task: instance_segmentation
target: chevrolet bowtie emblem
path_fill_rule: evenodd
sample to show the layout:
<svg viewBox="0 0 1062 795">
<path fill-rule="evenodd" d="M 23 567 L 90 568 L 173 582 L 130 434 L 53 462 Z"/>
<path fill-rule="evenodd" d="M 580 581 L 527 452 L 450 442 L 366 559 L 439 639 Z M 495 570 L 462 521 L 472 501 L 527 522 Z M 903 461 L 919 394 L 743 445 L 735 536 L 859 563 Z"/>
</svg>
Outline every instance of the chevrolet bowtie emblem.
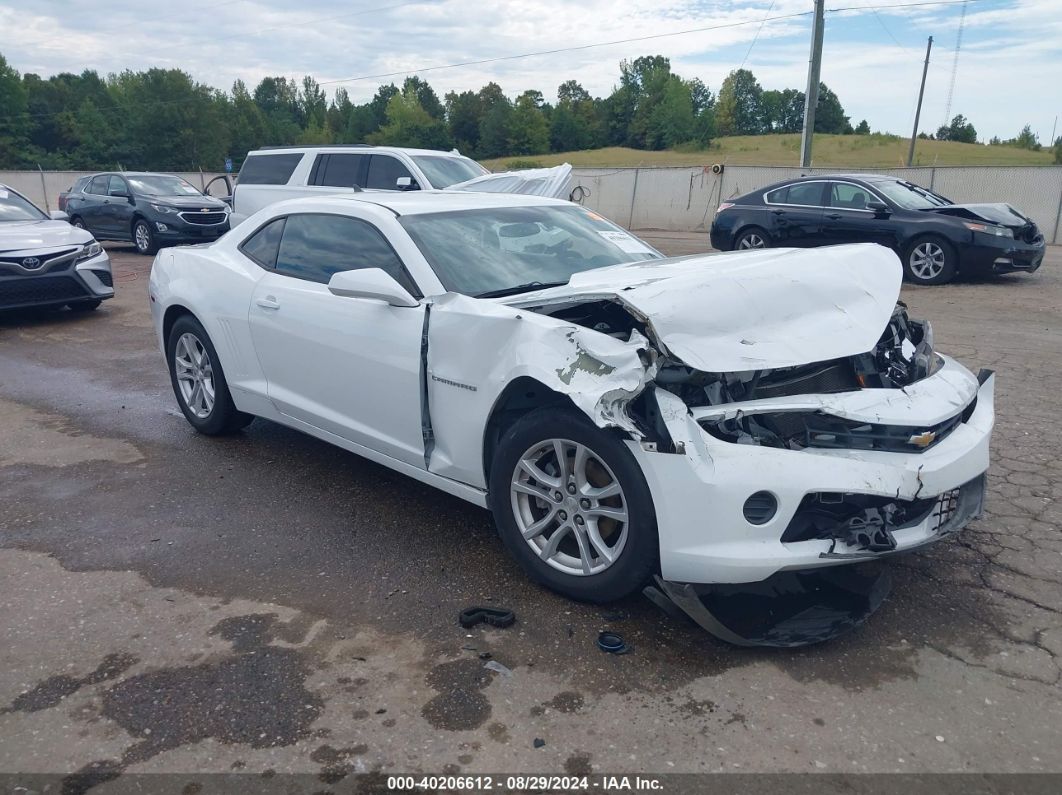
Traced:
<svg viewBox="0 0 1062 795">
<path fill-rule="evenodd" d="M 937 434 L 933 431 L 926 431 L 921 433 L 910 436 L 907 442 L 910 444 L 920 448 L 927 448 L 936 438 Z"/>
</svg>

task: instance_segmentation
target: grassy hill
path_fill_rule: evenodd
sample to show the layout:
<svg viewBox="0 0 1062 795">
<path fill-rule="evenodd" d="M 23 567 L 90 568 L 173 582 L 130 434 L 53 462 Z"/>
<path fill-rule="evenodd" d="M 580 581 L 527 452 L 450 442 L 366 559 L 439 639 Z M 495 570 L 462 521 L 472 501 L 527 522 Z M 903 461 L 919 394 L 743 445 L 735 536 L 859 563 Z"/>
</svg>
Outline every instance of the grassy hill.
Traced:
<svg viewBox="0 0 1062 795">
<path fill-rule="evenodd" d="M 799 165 L 800 134 L 721 137 L 704 150 L 680 150 L 648 151 L 617 147 L 516 158 L 511 156 L 483 162 L 491 170 L 555 165 L 566 162 L 583 167 L 662 166 L 701 166 L 719 162 L 735 165 Z M 889 135 L 835 135 L 817 134 L 813 142 L 813 166 L 898 167 L 905 164 L 910 139 Z M 1049 148 L 1038 152 L 1011 147 L 924 140 L 919 140 L 916 145 L 914 165 L 1049 165 L 1053 163 L 1053 155 Z"/>
</svg>

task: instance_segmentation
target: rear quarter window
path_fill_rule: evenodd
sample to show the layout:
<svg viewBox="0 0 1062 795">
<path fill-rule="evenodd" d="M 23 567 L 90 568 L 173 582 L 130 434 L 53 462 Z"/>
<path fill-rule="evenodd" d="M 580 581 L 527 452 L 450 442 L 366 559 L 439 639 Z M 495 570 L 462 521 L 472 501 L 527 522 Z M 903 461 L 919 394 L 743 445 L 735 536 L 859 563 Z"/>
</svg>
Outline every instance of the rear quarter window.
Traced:
<svg viewBox="0 0 1062 795">
<path fill-rule="evenodd" d="M 254 184 L 263 184 L 282 185 L 287 183 L 293 172 L 303 157 L 303 153 L 279 153 L 277 154 L 249 155 L 246 159 L 239 174 L 239 184 L 243 185 Z"/>
</svg>

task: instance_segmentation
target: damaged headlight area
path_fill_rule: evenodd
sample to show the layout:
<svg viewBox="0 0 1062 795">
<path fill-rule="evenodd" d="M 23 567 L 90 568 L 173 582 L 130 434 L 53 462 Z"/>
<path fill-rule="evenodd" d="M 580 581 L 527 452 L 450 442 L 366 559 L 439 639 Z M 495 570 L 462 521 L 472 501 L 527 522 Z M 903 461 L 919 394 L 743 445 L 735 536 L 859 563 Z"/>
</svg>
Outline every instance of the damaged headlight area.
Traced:
<svg viewBox="0 0 1062 795">
<path fill-rule="evenodd" d="M 899 389 L 930 376 L 941 368 L 945 360 L 933 351 L 933 334 L 930 322 L 909 319 L 905 305 L 898 303 L 889 323 L 874 349 L 864 354 L 789 368 L 728 373 L 703 373 L 675 363 L 663 363 L 655 381 L 678 396 L 691 408 L 718 406 L 791 396 L 835 394 L 870 388 Z M 733 443 L 759 445 L 784 449 L 833 448 L 911 452 L 924 450 L 945 438 L 966 417 L 957 415 L 933 427 L 868 424 L 809 411 L 739 412 L 722 417 L 700 419 L 701 428 L 717 438 Z"/>
<path fill-rule="evenodd" d="M 757 414 L 717 420 L 704 419 L 699 422 L 700 426 L 711 435 L 724 441 L 741 444 L 752 444 L 783 449 L 801 450 L 810 448 L 859 450 L 906 453 L 918 453 L 937 445 L 971 415 L 976 406 L 974 401 L 961 413 L 933 426 L 890 425 L 860 422 L 816 412 L 782 412 Z"/>
</svg>

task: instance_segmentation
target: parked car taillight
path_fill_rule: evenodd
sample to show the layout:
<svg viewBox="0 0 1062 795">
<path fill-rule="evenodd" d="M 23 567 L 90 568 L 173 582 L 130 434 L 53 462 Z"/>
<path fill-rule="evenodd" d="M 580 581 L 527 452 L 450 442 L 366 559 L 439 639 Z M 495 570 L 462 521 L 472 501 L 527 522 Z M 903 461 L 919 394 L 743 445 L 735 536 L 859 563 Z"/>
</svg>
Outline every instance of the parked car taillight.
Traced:
<svg viewBox="0 0 1062 795">
<path fill-rule="evenodd" d="M 717 210 L 717 214 L 725 210 L 734 206 L 734 203 L 724 202 L 718 206 Z"/>
</svg>

